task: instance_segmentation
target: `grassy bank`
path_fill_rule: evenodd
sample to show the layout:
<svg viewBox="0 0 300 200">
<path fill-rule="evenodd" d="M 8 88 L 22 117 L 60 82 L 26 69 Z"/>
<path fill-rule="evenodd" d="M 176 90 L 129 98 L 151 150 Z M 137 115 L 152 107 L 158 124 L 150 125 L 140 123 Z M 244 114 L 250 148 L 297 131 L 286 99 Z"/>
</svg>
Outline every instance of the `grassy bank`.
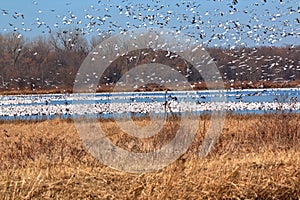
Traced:
<svg viewBox="0 0 300 200">
<path fill-rule="evenodd" d="M 265 115 L 231 115 L 227 116 L 221 137 L 212 152 L 205 158 L 198 158 L 199 146 L 209 125 L 209 116 L 202 116 L 199 123 L 199 128 L 195 139 L 187 153 L 171 165 L 155 172 L 140 174 L 131 174 L 114 170 L 103 165 L 92 157 L 83 147 L 73 122 L 69 120 L 62 120 L 58 119 L 40 122 L 0 122 L 0 196 L 5 199 L 103 199 L 204 199 L 239 198 L 262 199 L 300 199 L 300 115 L 286 114 Z M 137 142 L 120 131 L 114 121 L 101 121 L 101 126 L 105 128 L 108 137 L 115 143 L 124 148 L 133 148 L 130 141 Z M 166 142 L 173 136 L 169 132 L 172 125 L 177 124 L 172 121 L 173 124 L 168 125 L 164 132 L 156 137 L 161 137 L 162 143 Z M 157 144 L 158 139 L 154 137 L 151 141 L 144 141 L 137 144 L 139 151 L 143 151 L 143 143 Z M 140 120 L 135 119 L 136 123 L 143 125 L 149 124 L 148 119 Z"/>
</svg>

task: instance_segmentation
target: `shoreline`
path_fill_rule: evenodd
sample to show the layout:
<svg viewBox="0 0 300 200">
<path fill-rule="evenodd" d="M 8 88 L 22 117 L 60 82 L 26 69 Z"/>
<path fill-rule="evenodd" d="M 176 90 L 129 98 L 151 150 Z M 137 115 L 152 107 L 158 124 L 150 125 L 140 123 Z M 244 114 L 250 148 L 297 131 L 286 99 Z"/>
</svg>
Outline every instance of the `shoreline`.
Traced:
<svg viewBox="0 0 300 200">
<path fill-rule="evenodd" d="M 239 119 L 245 118 L 246 119 L 265 118 L 270 118 L 287 117 L 285 116 L 299 118 L 300 116 L 300 112 L 280 112 L 272 113 L 268 112 L 262 113 L 237 113 L 229 112 L 225 114 L 224 115 L 224 121 L 228 118 Z M 27 119 L 0 119 L 0 125 L 3 124 L 22 124 L 22 123 L 26 124 L 39 123 L 57 121 L 69 123 L 75 123 L 75 120 L 81 120 L 85 121 L 90 118 L 87 118 L 83 116 L 82 116 L 75 118 L 73 117 L 63 118 L 59 116 L 56 116 L 52 118 L 48 118 L 34 119 L 35 118 Z M 145 117 L 133 116 L 129 118 L 97 118 L 96 120 L 99 122 L 115 122 L 116 120 L 120 120 L 147 121 L 151 121 L 149 117 L 147 116 Z M 203 114 L 195 116 L 190 116 L 192 120 L 193 119 L 197 118 L 198 119 L 207 119 L 211 117 L 211 113 L 203 113 Z M 178 115 L 174 115 L 173 117 L 179 117 Z"/>
<path fill-rule="evenodd" d="M 279 83 L 267 82 L 258 82 L 254 84 L 250 84 L 247 82 L 239 82 L 232 84 L 225 83 L 224 88 L 224 90 L 238 90 L 261 89 L 277 89 L 292 88 L 299 89 L 300 87 L 300 80 L 295 80 L 297 81 L 292 81 L 289 83 L 285 83 L 285 82 L 281 84 Z M 41 89 L 29 90 L 31 89 L 23 90 L 15 90 L 11 89 L 3 90 L 5 89 L 0 89 L 0 95 L 15 95 L 38 94 L 72 94 L 74 89 L 70 88 L 62 88 L 60 89 Z M 135 90 L 137 92 L 162 91 L 166 91 L 166 88 L 158 86 L 154 84 L 145 89 L 143 88 Z M 99 86 L 95 93 L 103 93 L 112 92 L 114 88 L 113 86 L 101 85 L 103 86 Z M 192 89 L 196 91 L 206 91 L 207 87 L 205 83 L 201 83 L 201 84 L 196 83 Z M 132 92 L 132 88 L 128 89 L 125 88 L 124 90 L 130 92 Z"/>
</svg>

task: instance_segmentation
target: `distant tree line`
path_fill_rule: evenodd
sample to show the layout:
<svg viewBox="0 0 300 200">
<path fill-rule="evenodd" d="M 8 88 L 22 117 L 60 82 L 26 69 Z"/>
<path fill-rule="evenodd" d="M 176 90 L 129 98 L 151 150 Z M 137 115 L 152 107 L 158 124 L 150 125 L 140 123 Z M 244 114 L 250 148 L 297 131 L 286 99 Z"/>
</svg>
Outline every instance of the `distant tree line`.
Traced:
<svg viewBox="0 0 300 200">
<path fill-rule="evenodd" d="M 21 34 L 16 33 L 0 34 L 0 91 L 50 90 L 59 91 L 71 91 L 78 70 L 81 64 L 90 51 L 110 34 L 104 34 L 104 37 L 93 37 L 88 41 L 77 28 L 70 30 L 62 30 L 47 36 L 41 36 L 30 40 L 23 38 Z M 300 78 L 300 46 L 288 47 L 267 47 L 263 46 L 261 47 L 228 49 L 224 48 L 214 48 L 210 47 L 206 49 L 217 65 L 221 74 L 222 78 L 227 85 L 234 85 L 240 88 L 244 83 L 250 87 L 265 83 L 270 85 L 278 83 L 284 85 L 284 84 L 293 83 L 299 84 Z M 123 74 L 132 68 L 137 65 L 153 62 L 157 62 L 172 66 L 185 75 L 189 81 L 199 83 L 202 79 L 198 74 L 193 72 L 192 66 L 179 57 L 166 56 L 166 52 L 160 51 L 156 51 L 144 49 L 129 53 L 120 58 L 115 60 L 99 81 L 99 85 L 115 83 Z"/>
</svg>

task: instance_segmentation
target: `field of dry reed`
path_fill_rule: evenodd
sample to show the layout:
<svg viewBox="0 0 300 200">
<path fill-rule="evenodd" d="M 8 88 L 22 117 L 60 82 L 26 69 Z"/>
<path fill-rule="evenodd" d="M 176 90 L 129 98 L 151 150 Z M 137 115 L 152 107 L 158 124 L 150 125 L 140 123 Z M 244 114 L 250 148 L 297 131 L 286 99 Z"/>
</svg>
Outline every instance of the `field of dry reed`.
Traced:
<svg viewBox="0 0 300 200">
<path fill-rule="evenodd" d="M 222 133 L 214 149 L 204 158 L 198 158 L 198 148 L 209 125 L 209 115 L 201 116 L 196 137 L 188 151 L 172 164 L 155 172 L 135 174 L 117 171 L 103 165 L 87 152 L 84 148 L 72 120 L 65 120 L 57 119 L 39 122 L 29 121 L 22 121 L 12 122 L 4 121 L 0 122 L 0 199 L 300 199 L 300 114 L 266 114 L 264 115 L 227 115 Z M 108 137 L 117 145 L 130 149 L 128 141 L 136 142 L 135 146 L 139 151 L 143 151 L 143 142 L 138 142 L 122 133 L 111 120 L 102 120 L 100 123 L 105 127 Z M 159 139 L 154 137 L 150 143 L 159 147 L 157 143 L 162 144 L 173 135 L 168 132 L 172 129 L 167 127 L 164 133 L 158 135 Z M 141 125 L 149 123 L 147 119 L 134 119 Z M 171 123 L 176 125 L 176 121 Z"/>
</svg>

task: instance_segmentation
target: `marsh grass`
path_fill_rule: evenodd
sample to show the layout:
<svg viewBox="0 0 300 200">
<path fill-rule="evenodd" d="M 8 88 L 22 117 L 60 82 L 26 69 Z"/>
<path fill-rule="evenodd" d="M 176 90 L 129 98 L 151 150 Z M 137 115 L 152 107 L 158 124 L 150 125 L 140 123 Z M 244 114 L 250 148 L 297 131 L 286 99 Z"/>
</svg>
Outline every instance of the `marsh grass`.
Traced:
<svg viewBox="0 0 300 200">
<path fill-rule="evenodd" d="M 236 199 L 300 199 L 300 139 L 299 114 L 279 114 L 251 115 L 227 115 L 222 133 L 216 146 L 205 158 L 198 158 L 199 147 L 210 124 L 210 115 L 204 115 L 200 117 L 199 126 L 196 137 L 188 151 L 172 164 L 160 170 L 151 173 L 133 174 L 117 171 L 103 165 L 89 154 L 83 146 L 72 120 L 65 120 L 57 119 L 39 122 L 32 121 L 8 122 L 1 121 L 0 126 L 0 195 L 2 199 L 221 199 L 225 198 Z M 118 128 L 113 120 L 100 120 L 101 126 L 106 128 L 106 134 L 116 144 L 129 150 L 144 151 L 149 150 L 144 143 L 125 135 Z M 152 139 L 150 144 L 157 144 L 156 149 L 173 137 L 172 131 L 176 130 L 176 119 L 170 119 L 169 123 L 163 131 Z M 141 125 L 148 125 L 149 119 L 133 119 Z"/>
</svg>

